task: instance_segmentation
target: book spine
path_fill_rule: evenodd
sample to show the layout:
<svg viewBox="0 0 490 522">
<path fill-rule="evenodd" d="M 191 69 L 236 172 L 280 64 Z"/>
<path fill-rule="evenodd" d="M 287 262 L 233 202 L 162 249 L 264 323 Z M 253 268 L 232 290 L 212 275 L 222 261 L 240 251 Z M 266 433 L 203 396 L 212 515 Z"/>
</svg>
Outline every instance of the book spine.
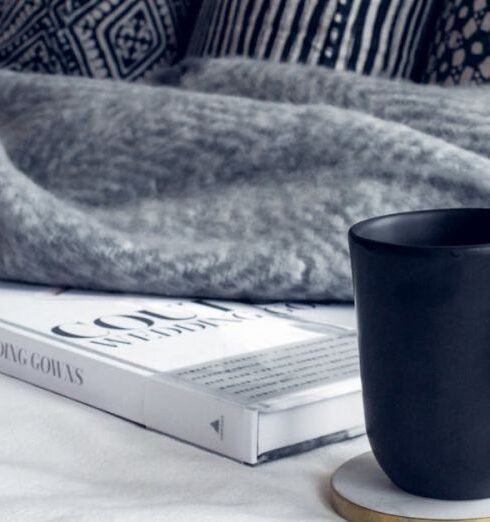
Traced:
<svg viewBox="0 0 490 522">
<path fill-rule="evenodd" d="M 111 413 L 182 440 L 246 463 L 255 464 L 257 460 L 257 435 L 258 417 L 257 413 L 236 404 L 223 401 L 204 392 L 186 387 L 171 379 L 167 379 L 164 374 L 156 374 L 120 363 L 93 356 L 34 335 L 0 324 L 0 372 Z"/>
<path fill-rule="evenodd" d="M 210 450 L 249 464 L 256 464 L 258 455 L 258 425 L 259 421 L 258 412 L 190 387 L 164 375 L 156 375 L 148 380 L 146 390 L 146 398 L 144 402 L 146 424 L 156 430 L 168 433 L 178 438 L 206 448 Z M 160 400 L 165 396 L 165 401 Z"/>
<path fill-rule="evenodd" d="M 144 424 L 143 405 L 146 374 L 128 371 L 127 367 L 109 364 L 103 360 L 90 357 L 73 349 L 62 347 L 55 341 L 51 343 L 43 338 L 0 324 L 0 372 L 54 392 L 129 419 L 140 424 Z"/>
</svg>

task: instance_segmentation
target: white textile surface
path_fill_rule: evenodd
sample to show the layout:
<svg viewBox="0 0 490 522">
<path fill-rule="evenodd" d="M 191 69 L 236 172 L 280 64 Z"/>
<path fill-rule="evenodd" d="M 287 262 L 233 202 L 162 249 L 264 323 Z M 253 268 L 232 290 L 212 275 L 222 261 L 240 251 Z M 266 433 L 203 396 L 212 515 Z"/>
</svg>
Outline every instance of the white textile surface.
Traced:
<svg viewBox="0 0 490 522">
<path fill-rule="evenodd" d="M 329 481 L 332 472 L 347 459 L 369 449 L 366 437 L 325 447 L 308 453 L 253 467 L 243 465 L 143 428 L 111 415 L 5 376 L 0 375 L 0 518 L 3 522 L 11 520 L 110 520 L 136 521 L 153 520 L 203 522 L 235 521 L 239 522 L 292 520 L 305 522 L 316 521 L 341 520 L 332 510 L 328 502 Z"/>
</svg>

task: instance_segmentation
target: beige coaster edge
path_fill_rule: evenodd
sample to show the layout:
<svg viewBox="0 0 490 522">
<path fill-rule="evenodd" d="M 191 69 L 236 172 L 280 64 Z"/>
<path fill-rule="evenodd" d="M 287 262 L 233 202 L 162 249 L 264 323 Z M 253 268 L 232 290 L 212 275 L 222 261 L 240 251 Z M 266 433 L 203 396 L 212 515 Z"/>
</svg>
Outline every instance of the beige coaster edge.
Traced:
<svg viewBox="0 0 490 522">
<path fill-rule="evenodd" d="M 350 522 L 490 522 L 490 517 L 461 519 L 458 520 L 454 519 L 425 519 L 394 515 L 380 512 L 369 509 L 354 503 L 346 499 L 337 492 L 331 481 L 330 486 L 330 501 L 333 508 L 338 515 Z"/>
</svg>

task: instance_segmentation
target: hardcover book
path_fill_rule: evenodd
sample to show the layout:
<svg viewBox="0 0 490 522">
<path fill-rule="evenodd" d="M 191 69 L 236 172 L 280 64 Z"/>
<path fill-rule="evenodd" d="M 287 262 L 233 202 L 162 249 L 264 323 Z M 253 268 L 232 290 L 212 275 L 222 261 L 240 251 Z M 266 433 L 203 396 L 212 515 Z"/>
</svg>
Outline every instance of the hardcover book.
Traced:
<svg viewBox="0 0 490 522">
<path fill-rule="evenodd" d="M 291 303 L 250 304 L 204 299 L 172 299 L 138 295 L 88 292 L 57 288 L 0 283 L 0 372 L 98 408 L 171 436 L 245 463 L 255 464 L 354 436 L 363 432 L 363 416 L 355 329 L 343 326 L 352 316 L 341 307 Z"/>
</svg>

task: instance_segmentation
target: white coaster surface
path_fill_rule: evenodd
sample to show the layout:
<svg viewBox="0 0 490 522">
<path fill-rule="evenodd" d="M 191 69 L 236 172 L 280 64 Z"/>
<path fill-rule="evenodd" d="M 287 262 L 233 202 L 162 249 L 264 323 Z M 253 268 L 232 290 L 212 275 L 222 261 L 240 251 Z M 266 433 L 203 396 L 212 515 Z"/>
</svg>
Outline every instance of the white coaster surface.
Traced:
<svg viewBox="0 0 490 522">
<path fill-rule="evenodd" d="M 352 459 L 341 466 L 334 474 L 332 478 L 332 487 L 335 493 L 349 502 L 366 509 L 380 513 L 397 517 L 403 517 L 428 520 L 454 520 L 483 519 L 490 517 L 490 499 L 463 501 L 449 501 L 432 499 L 416 496 L 403 491 L 393 484 L 381 469 L 371 452 L 368 452 Z"/>
</svg>

